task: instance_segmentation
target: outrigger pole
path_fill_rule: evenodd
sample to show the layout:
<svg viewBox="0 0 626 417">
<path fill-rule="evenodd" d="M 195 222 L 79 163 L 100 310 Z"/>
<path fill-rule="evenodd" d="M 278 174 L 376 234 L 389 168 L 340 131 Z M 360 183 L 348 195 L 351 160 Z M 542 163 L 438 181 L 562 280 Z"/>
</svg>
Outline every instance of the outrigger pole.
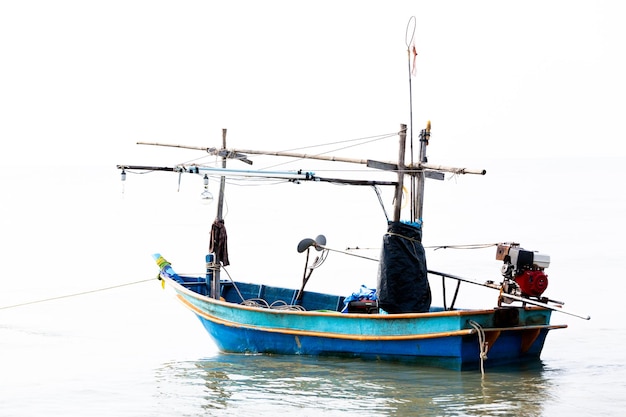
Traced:
<svg viewBox="0 0 626 417">
<path fill-rule="evenodd" d="M 233 169 L 214 167 L 206 167 L 194 165 L 188 166 L 180 165 L 173 167 L 164 167 L 137 165 L 117 165 L 117 169 L 130 170 L 158 171 L 198 174 L 203 172 L 223 176 L 225 175 L 243 177 L 257 177 L 289 180 L 293 182 L 307 181 L 320 182 L 336 183 L 352 185 L 373 186 L 397 186 L 397 181 L 371 180 L 362 180 L 342 178 L 320 177 L 309 171 L 269 171 Z"/>
<path fill-rule="evenodd" d="M 432 270 L 428 270 L 428 273 L 439 276 L 456 280 L 459 282 L 465 282 L 501 291 L 500 300 L 507 298 L 540 307 L 546 308 L 569 315 L 586 320 L 590 320 L 590 315 L 582 315 L 570 312 L 562 309 L 563 302 L 559 302 L 547 299 L 547 301 L 551 301 L 557 304 L 553 306 L 541 301 L 530 299 L 526 297 L 504 292 L 501 285 L 497 285 L 491 282 L 482 283 L 466 278 L 461 277 L 459 276 Z"/>
<path fill-rule="evenodd" d="M 361 164 L 371 168 L 398 171 L 398 164 L 394 162 L 384 162 L 368 159 L 361 159 L 324 155 L 306 154 L 290 152 L 255 150 L 235 148 L 227 149 L 219 149 L 212 147 L 204 147 L 152 142 L 136 142 L 140 145 L 146 145 L 168 147 L 172 147 L 184 149 L 201 150 L 213 155 L 242 160 L 251 165 L 251 161 L 247 160 L 244 154 L 251 154 L 288 157 L 303 159 L 310 159 Z M 475 169 L 450 167 L 419 162 L 416 164 L 411 164 L 405 167 L 405 173 L 410 174 L 421 170 L 425 171 L 427 178 L 429 171 L 446 172 L 456 174 L 468 174 L 485 175 L 487 170 L 479 170 Z"/>
</svg>

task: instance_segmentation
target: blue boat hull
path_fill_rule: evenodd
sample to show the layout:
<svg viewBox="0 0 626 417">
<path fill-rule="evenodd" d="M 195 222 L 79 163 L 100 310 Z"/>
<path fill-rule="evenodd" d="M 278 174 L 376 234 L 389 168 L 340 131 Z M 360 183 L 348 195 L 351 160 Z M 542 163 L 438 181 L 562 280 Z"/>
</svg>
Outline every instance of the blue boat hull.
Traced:
<svg viewBox="0 0 626 417">
<path fill-rule="evenodd" d="M 385 314 L 347 314 L 329 310 L 315 311 L 294 311 L 246 306 L 230 301 L 213 299 L 192 290 L 196 285 L 183 285 L 165 277 L 175 291 L 180 301 L 196 314 L 220 350 L 224 352 L 294 355 L 319 355 L 402 361 L 461 370 L 475 368 L 481 364 L 481 347 L 488 350 L 484 366 L 492 366 L 539 359 L 548 331 L 566 325 L 550 325 L 551 310 L 542 308 L 510 307 L 502 309 L 435 311 L 427 313 Z M 255 291 L 269 293 L 268 287 L 256 286 Z M 284 296 L 288 289 L 273 289 Z"/>
<path fill-rule="evenodd" d="M 436 366 L 454 369 L 472 369 L 478 367 L 480 360 L 479 346 L 477 337 L 465 336 L 451 336 L 417 340 L 369 341 L 351 340 L 341 340 L 316 336 L 296 336 L 280 333 L 272 333 L 250 329 L 239 329 L 213 323 L 209 319 L 199 318 L 222 352 L 251 353 L 351 357 L 369 359 L 413 362 L 424 365 Z M 521 334 L 501 336 L 489 351 L 486 365 L 490 366 L 508 364 L 524 361 L 539 359 L 548 329 L 540 331 L 528 350 L 521 352 L 522 338 Z"/>
</svg>

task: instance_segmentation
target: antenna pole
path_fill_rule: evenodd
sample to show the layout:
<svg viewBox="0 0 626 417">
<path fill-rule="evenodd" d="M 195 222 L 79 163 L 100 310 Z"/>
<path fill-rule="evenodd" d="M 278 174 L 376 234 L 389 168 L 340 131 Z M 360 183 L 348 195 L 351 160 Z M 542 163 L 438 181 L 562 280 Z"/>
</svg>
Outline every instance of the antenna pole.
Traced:
<svg viewBox="0 0 626 417">
<path fill-rule="evenodd" d="M 405 35 L 405 42 L 407 49 L 407 60 L 409 92 L 409 106 L 410 138 L 410 161 L 411 167 L 414 163 L 413 136 L 413 111 L 412 88 L 412 80 L 413 72 L 411 66 L 411 48 L 414 44 L 415 31 L 416 27 L 416 20 L 415 16 L 412 16 L 407 24 Z M 411 221 L 415 221 L 414 214 L 416 210 L 415 207 L 415 198 L 411 198 L 410 204 L 411 212 Z M 415 175 L 410 175 L 410 186 L 412 191 L 415 190 Z M 412 27 L 412 31 L 410 31 L 411 25 Z"/>
</svg>

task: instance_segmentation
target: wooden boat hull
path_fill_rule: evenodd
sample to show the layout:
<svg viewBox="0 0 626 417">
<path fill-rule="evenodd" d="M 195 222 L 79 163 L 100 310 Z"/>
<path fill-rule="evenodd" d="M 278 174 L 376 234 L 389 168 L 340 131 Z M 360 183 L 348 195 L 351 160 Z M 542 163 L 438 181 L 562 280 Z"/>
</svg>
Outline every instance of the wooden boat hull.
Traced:
<svg viewBox="0 0 626 417">
<path fill-rule="evenodd" d="M 211 298 L 196 292 L 168 278 L 164 278 L 176 292 L 179 300 L 198 317 L 220 350 L 224 352 L 297 355 L 323 355 L 404 361 L 461 370 L 475 368 L 481 363 L 481 339 L 487 344 L 488 349 L 485 367 L 539 359 L 548 332 L 566 325 L 550 325 L 551 310 L 542 308 L 510 307 L 499 309 L 439 311 L 388 315 L 384 314 L 348 314 L 335 311 L 292 311 L 253 307 Z"/>
</svg>

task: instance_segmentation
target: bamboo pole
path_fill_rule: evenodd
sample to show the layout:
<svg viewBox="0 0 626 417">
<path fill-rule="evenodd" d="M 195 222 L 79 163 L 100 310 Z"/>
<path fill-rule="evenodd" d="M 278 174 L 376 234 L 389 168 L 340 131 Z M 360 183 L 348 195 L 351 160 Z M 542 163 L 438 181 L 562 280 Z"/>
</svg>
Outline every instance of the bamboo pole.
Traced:
<svg viewBox="0 0 626 417">
<path fill-rule="evenodd" d="M 363 164 L 367 164 L 368 159 L 360 159 L 334 156 L 315 154 L 309 154 L 281 151 L 271 151 L 261 150 L 241 149 L 229 149 L 230 153 L 240 153 L 262 155 L 275 156 L 290 157 L 304 159 L 312 159 L 339 162 Z M 219 149 L 212 147 L 208 147 L 192 146 L 176 144 L 171 144 L 152 142 L 136 142 L 140 145 L 147 145 L 179 148 L 205 151 L 210 154 L 215 155 L 219 153 Z"/>
<path fill-rule="evenodd" d="M 477 169 L 463 168 L 449 167 L 440 165 L 436 165 L 425 163 L 418 163 L 417 165 L 411 166 L 406 167 L 407 171 L 429 170 L 441 172 L 447 172 L 455 174 L 466 174 L 485 175 L 487 170 L 481 169 L 483 170 Z"/>
<path fill-rule="evenodd" d="M 367 165 L 373 160 L 323 155 L 307 154 L 290 152 L 242 149 L 237 148 L 228 150 L 232 153 L 242 153 L 262 155 L 288 157 L 329 161 L 351 163 Z M 450 167 L 440 165 L 436 165 L 420 162 L 416 164 L 411 164 L 405 167 L 405 173 L 411 173 L 411 171 L 428 170 L 458 174 L 468 174 L 485 175 L 487 171 L 474 169 Z M 221 150 L 213 147 L 206 147 L 171 144 L 152 142 L 136 142 L 140 145 L 145 145 L 171 147 L 204 151 L 216 156 Z M 397 170 L 397 164 L 385 161 L 385 163 Z"/>
</svg>

